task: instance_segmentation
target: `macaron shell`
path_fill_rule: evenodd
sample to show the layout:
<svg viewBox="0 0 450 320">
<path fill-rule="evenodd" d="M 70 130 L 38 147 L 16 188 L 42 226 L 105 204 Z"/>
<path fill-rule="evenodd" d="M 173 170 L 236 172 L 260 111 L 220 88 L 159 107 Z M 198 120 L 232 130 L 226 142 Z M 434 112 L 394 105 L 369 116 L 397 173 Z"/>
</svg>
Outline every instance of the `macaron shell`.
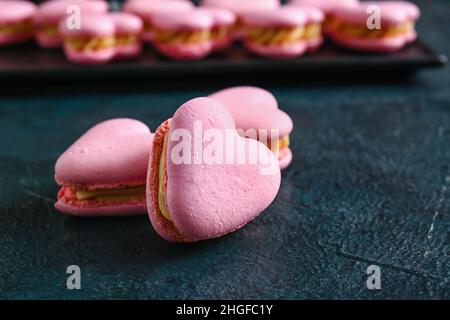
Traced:
<svg viewBox="0 0 450 320">
<path fill-rule="evenodd" d="M 360 3 L 359 2 L 358 0 L 292 0 L 287 3 L 290 5 L 303 5 L 312 6 L 318 8 L 324 12 L 327 15 L 333 14 L 334 11 L 339 8 L 344 7 L 349 7 L 356 6 Z"/>
<path fill-rule="evenodd" d="M 133 14 L 122 12 L 114 12 L 108 16 L 113 20 L 115 27 L 115 34 L 138 34 L 142 31 L 143 23 L 141 19 L 137 16 Z"/>
<path fill-rule="evenodd" d="M 210 95 L 209 97 L 218 101 L 224 105 L 232 115 L 234 119 L 237 128 L 246 130 L 251 129 L 278 129 L 280 137 L 290 134 L 293 129 L 293 121 L 286 113 L 278 108 L 278 103 L 275 97 L 269 92 L 261 88 L 248 86 L 243 86 L 239 87 L 233 87 L 219 91 Z"/>
<path fill-rule="evenodd" d="M 208 13 L 200 10 L 192 10 L 187 12 L 179 11 L 173 12 L 155 13 L 152 18 L 153 25 L 158 28 L 165 30 L 199 30 L 210 29 L 213 25 L 213 20 L 212 16 Z"/>
<path fill-rule="evenodd" d="M 242 15 L 242 20 L 246 25 L 253 26 L 263 26 L 268 27 L 275 26 L 275 27 L 279 26 L 294 27 L 304 25 L 306 22 L 306 16 L 304 11 L 296 8 L 292 6 L 287 6 L 279 9 L 269 10 L 265 11 L 261 11 L 249 12 Z"/>
<path fill-rule="evenodd" d="M 8 24 L 13 23 L 18 23 L 25 20 L 33 18 L 37 8 L 33 3 L 27 1 L 15 0 L 0 0 L 0 25 Z"/>
<path fill-rule="evenodd" d="M 345 47 L 360 51 L 376 52 L 383 53 L 389 53 L 397 51 L 403 48 L 405 44 L 409 42 L 414 41 L 416 37 L 416 33 L 414 32 L 409 33 L 409 34 L 396 37 L 385 38 L 381 39 L 366 39 L 351 37 L 341 34 L 337 32 L 332 32 L 331 37 L 333 41 Z"/>
<path fill-rule="evenodd" d="M 55 204 L 55 208 L 59 211 L 66 214 L 74 216 L 94 217 L 105 216 L 127 216 L 143 214 L 147 213 L 147 208 L 145 203 L 135 204 L 130 204 L 126 202 L 112 206 L 84 207 L 79 207 L 73 206 L 62 201 L 63 200 L 58 200 Z"/>
<path fill-rule="evenodd" d="M 245 40 L 244 39 L 244 44 L 248 50 L 257 55 L 268 58 L 281 59 L 285 59 L 294 58 L 302 55 L 306 52 L 308 48 L 308 44 L 304 41 L 288 44 L 281 46 L 266 46 L 255 43 Z"/>
<path fill-rule="evenodd" d="M 410 21 L 408 11 L 400 9 L 398 6 L 387 6 L 383 5 L 383 2 L 373 2 L 367 3 L 363 2 L 365 3 L 361 3 L 357 6 L 339 8 L 334 11 L 334 17 L 338 20 L 342 22 L 351 24 L 362 25 L 366 26 L 368 18 L 373 14 L 367 11 L 372 6 L 377 6 L 380 10 L 380 19 L 382 27 L 388 26 L 392 26 L 397 25 Z"/>
<path fill-rule="evenodd" d="M 138 15 L 143 18 L 151 20 L 153 15 L 153 14 L 166 12 L 185 11 L 193 9 L 194 5 L 190 1 L 186 0 L 129 0 L 124 3 L 123 7 L 123 11 L 132 13 Z"/>
<path fill-rule="evenodd" d="M 261 174 L 261 165 L 255 164 L 217 164 L 209 165 L 203 164 L 177 165 L 168 159 L 167 163 L 167 204 L 175 225 L 180 232 L 190 238 L 200 240 L 218 237 L 236 230 L 248 223 L 261 213 L 274 200 L 280 185 L 280 173 L 277 160 L 271 151 L 258 141 L 239 137 L 236 132 L 236 139 L 243 139 L 248 151 L 252 147 L 262 148 L 270 159 L 270 164 L 275 165 L 273 174 L 267 175 Z M 177 110 L 172 119 L 170 127 L 170 134 L 177 129 L 183 129 L 193 134 L 195 121 L 201 121 L 204 130 L 214 129 L 225 134 L 225 129 L 234 129 L 234 122 L 229 112 L 222 105 L 211 99 L 205 98 L 198 98 L 187 102 Z M 171 140 L 168 144 L 168 155 L 178 143 Z"/>
<path fill-rule="evenodd" d="M 117 50 L 114 48 L 109 48 L 93 51 L 77 51 L 72 49 L 66 45 L 64 45 L 64 52 L 68 61 L 78 64 L 90 65 L 103 64 L 108 62 L 112 60 L 116 56 Z"/>
<path fill-rule="evenodd" d="M 320 23 L 324 21 L 325 17 L 325 15 L 323 11 L 316 7 L 308 5 L 287 5 L 284 7 L 292 7 L 302 11 L 306 18 L 306 23 Z"/>
<path fill-rule="evenodd" d="M 205 12 L 211 16 L 213 20 L 213 25 L 216 26 L 229 26 L 233 25 L 236 21 L 237 20 L 236 16 L 232 11 L 225 9 L 221 8 L 207 7 L 201 7 L 197 9 L 198 11 Z"/>
<path fill-rule="evenodd" d="M 215 7 L 227 9 L 233 12 L 239 16 L 243 14 L 251 11 L 264 10 L 272 10 L 280 7 L 281 5 L 279 0 L 219 0 L 201 0 L 201 6 L 210 7 Z"/>
<path fill-rule="evenodd" d="M 388 10 L 403 11 L 408 15 L 409 19 L 415 21 L 419 19 L 420 15 L 420 10 L 418 6 L 411 2 L 405 1 L 380 1 L 376 2 L 364 2 L 367 4 L 371 4 L 380 5 L 378 6 L 384 7 Z"/>
<path fill-rule="evenodd" d="M 281 171 L 282 170 L 286 169 L 291 163 L 293 158 L 292 152 L 290 148 L 285 148 L 281 150 L 277 156 L 279 163 Z"/>
<path fill-rule="evenodd" d="M 66 37 L 81 37 L 85 38 L 98 37 L 105 37 L 114 36 L 115 32 L 115 23 L 113 19 L 110 15 L 94 15 L 82 14 L 80 22 L 80 28 L 76 28 L 72 29 L 67 27 L 67 22 L 63 19 L 59 24 L 59 31 L 63 38 Z"/>
<path fill-rule="evenodd" d="M 102 0 L 51 0 L 43 3 L 39 6 L 34 19 L 35 23 L 58 24 L 63 17 L 67 16 L 67 11 L 68 7 L 74 5 L 79 7 L 81 15 L 88 14 L 105 14 L 108 12 L 109 6 L 107 2 Z"/>
<path fill-rule="evenodd" d="M 136 181 L 145 181 L 153 136 L 145 124 L 137 120 L 124 118 L 108 120 L 94 126 L 85 133 L 60 156 L 55 165 L 55 176 L 58 183 L 62 184 L 86 186 L 97 188 L 114 184 Z"/>
</svg>

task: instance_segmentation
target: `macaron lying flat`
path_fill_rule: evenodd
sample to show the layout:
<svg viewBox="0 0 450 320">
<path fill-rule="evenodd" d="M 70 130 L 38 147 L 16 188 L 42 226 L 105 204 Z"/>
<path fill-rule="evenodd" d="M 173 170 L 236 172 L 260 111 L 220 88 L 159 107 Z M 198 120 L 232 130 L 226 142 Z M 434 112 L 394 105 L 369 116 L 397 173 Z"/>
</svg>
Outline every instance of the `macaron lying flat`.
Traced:
<svg viewBox="0 0 450 320">
<path fill-rule="evenodd" d="M 191 1 L 187 0 L 127 0 L 123 6 L 123 11 L 128 12 L 134 14 L 138 16 L 142 19 L 144 24 L 142 33 L 141 37 L 144 42 L 152 43 L 154 38 L 154 34 L 153 17 L 154 14 L 175 12 L 178 11 L 187 11 L 193 9 L 194 7 Z"/>
<path fill-rule="evenodd" d="M 210 7 L 199 8 L 198 10 L 208 13 L 212 17 L 213 21 L 213 25 L 210 32 L 210 36 L 213 44 L 212 50 L 216 52 L 224 50 L 231 46 L 235 38 L 234 33 L 234 26 L 236 22 L 236 15 L 232 12 L 226 9 Z"/>
<path fill-rule="evenodd" d="M 109 6 L 107 2 L 102 0 L 51 0 L 43 3 L 39 6 L 34 19 L 36 39 L 40 46 L 46 48 L 51 48 L 60 47 L 62 44 L 62 40 L 58 31 L 58 26 L 61 21 L 62 20 L 70 16 L 70 8 L 80 8 L 80 15 L 86 15 L 105 14 L 108 12 Z"/>
<path fill-rule="evenodd" d="M 245 30 L 244 39 L 243 39 L 245 47 L 250 51 L 258 55 L 271 58 L 291 58 L 299 56 L 306 52 L 308 44 L 305 38 L 305 27 L 307 20 L 304 11 L 293 7 L 284 7 L 279 9 L 251 12 L 243 15 L 242 20 Z"/>
<path fill-rule="evenodd" d="M 397 51 L 401 49 L 407 44 L 415 40 L 417 36 L 414 26 L 420 14 L 419 9 L 412 3 L 400 1 L 382 1 L 378 2 L 364 2 L 355 7 L 347 8 L 341 8 L 335 11 L 333 26 L 330 31 L 330 35 L 334 42 L 342 46 L 360 51 L 379 52 L 387 53 Z M 368 21 L 373 14 L 371 7 L 379 9 L 380 27 L 369 28 Z"/>
<path fill-rule="evenodd" d="M 7 0 L 0 0 L 0 46 L 12 44 L 28 40 L 33 37 L 33 26 L 32 19 L 36 10 L 36 6 L 30 2 L 18 0 L 17 1 Z"/>
<path fill-rule="evenodd" d="M 237 135 L 232 117 L 224 107 L 212 99 L 204 98 L 197 98 L 184 103 L 175 113 L 172 119 L 163 123 L 156 131 L 149 168 L 147 188 L 147 203 L 150 220 L 157 233 L 167 240 L 179 242 L 190 242 L 216 238 L 239 229 L 255 218 L 271 204 L 277 194 L 280 184 L 280 172 L 273 154 L 262 144 L 255 140 L 243 138 Z M 211 147 L 210 141 L 203 140 L 195 147 L 189 147 L 191 137 L 195 142 L 197 127 L 201 126 L 205 135 L 209 132 L 219 139 L 227 137 L 245 146 L 243 157 L 248 158 L 252 149 L 264 152 L 270 162 L 275 164 L 273 171 L 261 174 L 264 163 L 245 161 L 241 163 L 233 162 L 208 162 L 204 152 L 208 148 L 210 156 L 221 154 L 226 158 L 221 142 Z M 195 150 L 202 147 L 204 153 L 201 160 Z M 179 155 L 185 160 L 180 162 Z"/>
<path fill-rule="evenodd" d="M 269 92 L 261 88 L 248 86 L 233 87 L 219 91 L 210 95 L 209 97 L 223 104 L 233 116 L 237 128 L 241 129 L 245 132 L 249 130 L 259 132 L 264 129 L 267 133 L 267 139 L 261 142 L 265 143 L 274 152 L 278 159 L 281 169 L 288 167 L 292 160 L 292 153 L 289 147 L 290 141 L 289 136 L 293 129 L 293 124 L 292 120 L 286 113 L 279 109 L 276 98 Z M 278 136 L 272 136 L 271 130 L 277 130 Z M 259 133 L 256 137 L 260 139 L 261 135 Z M 244 133 L 244 137 L 249 135 Z"/>
<path fill-rule="evenodd" d="M 165 56 L 175 60 L 199 60 L 211 53 L 213 46 L 213 42 L 210 35 L 211 29 L 213 26 L 213 19 L 210 14 L 200 10 L 193 10 L 183 12 L 180 11 L 167 13 L 158 13 L 153 15 L 153 23 L 155 30 L 154 46 L 159 52 Z"/>
<path fill-rule="evenodd" d="M 63 46 L 66 57 L 71 62 L 81 64 L 96 64 L 105 63 L 114 58 L 116 52 L 115 47 L 115 24 L 113 19 L 107 15 L 82 15 L 82 24 L 80 29 L 69 29 L 65 21 L 61 21 L 59 28 L 59 32 L 63 40 Z"/>
<path fill-rule="evenodd" d="M 328 34 L 328 32 L 333 24 L 334 17 L 334 13 L 337 9 L 341 8 L 345 8 L 357 6 L 359 4 L 359 0 L 290 0 L 287 4 L 294 6 L 311 6 L 321 10 L 325 15 L 325 19 L 323 25 L 322 30 L 324 34 Z"/>
<path fill-rule="evenodd" d="M 70 215 L 83 216 L 133 215 L 146 213 L 145 192 L 146 175 L 153 137 L 148 127 L 143 123 L 136 120 L 123 118 L 110 120 L 100 123 L 93 127 L 84 134 L 60 156 L 55 165 L 55 180 L 61 186 L 55 206 L 57 210 Z"/>
<path fill-rule="evenodd" d="M 143 23 L 141 19 L 135 15 L 128 13 L 121 12 L 111 13 L 110 16 L 114 22 L 115 30 L 114 34 L 115 42 L 115 54 L 114 58 L 119 59 L 124 59 L 131 58 L 135 57 L 141 53 L 142 49 L 142 44 L 140 40 L 140 35 L 142 31 L 143 27 Z"/>
<path fill-rule="evenodd" d="M 281 5 L 279 0 L 218 0 L 205 0 L 201 1 L 201 7 L 206 7 L 226 9 L 234 13 L 237 17 L 234 28 L 235 38 L 240 38 L 243 36 L 242 23 L 242 16 L 247 13 L 256 11 L 265 10 L 272 10 L 280 7 Z"/>
</svg>

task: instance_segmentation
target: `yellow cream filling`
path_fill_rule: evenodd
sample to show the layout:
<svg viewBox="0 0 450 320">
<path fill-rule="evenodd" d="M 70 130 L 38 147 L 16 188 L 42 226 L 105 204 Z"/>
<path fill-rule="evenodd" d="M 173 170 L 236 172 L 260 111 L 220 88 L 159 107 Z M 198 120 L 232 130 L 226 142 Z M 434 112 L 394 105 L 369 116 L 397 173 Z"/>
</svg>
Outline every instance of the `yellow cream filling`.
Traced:
<svg viewBox="0 0 450 320">
<path fill-rule="evenodd" d="M 394 37 L 406 34 L 413 30 L 415 26 L 413 22 L 407 22 L 399 25 L 378 29 L 369 29 L 365 26 L 345 23 L 337 21 L 333 24 L 333 29 L 348 35 L 352 37 L 363 38 L 373 38 L 377 39 L 384 38 Z"/>
<path fill-rule="evenodd" d="M 304 34 L 303 38 L 306 40 L 310 40 L 319 38 L 321 36 L 322 30 L 322 25 L 319 23 L 312 23 L 306 25 L 304 30 Z"/>
<path fill-rule="evenodd" d="M 297 27 L 291 28 L 282 27 L 278 28 L 257 27 L 253 27 L 249 29 L 247 36 L 250 41 L 262 45 L 267 46 L 278 45 L 282 45 L 294 43 L 300 41 L 304 39 L 305 29 L 302 25 Z"/>
<path fill-rule="evenodd" d="M 159 166 L 159 170 L 158 197 L 158 202 L 160 210 L 162 214 L 167 220 L 172 221 L 173 221 L 171 216 L 167 207 L 165 190 L 166 178 L 166 158 L 167 142 L 167 138 L 168 134 L 167 133 L 164 139 L 163 148 L 160 160 Z"/>
<path fill-rule="evenodd" d="M 217 40 L 227 38 L 231 31 L 231 28 L 229 27 L 216 27 L 218 28 L 213 28 L 210 35 L 212 40 Z"/>
<path fill-rule="evenodd" d="M 287 136 L 280 137 L 278 140 L 272 141 L 271 140 L 267 141 L 267 146 L 273 153 L 278 152 L 284 148 L 285 148 L 289 147 L 290 143 L 290 139 L 289 135 L 285 135 Z"/>
<path fill-rule="evenodd" d="M 79 190 L 75 191 L 75 195 L 77 200 L 89 200 L 112 201 L 116 201 L 134 199 L 138 199 L 145 198 L 145 189 L 146 191 L 145 185 L 141 186 L 126 188 L 118 189 L 96 190 Z"/>
<path fill-rule="evenodd" d="M 31 20 L 26 20 L 26 21 L 19 23 L 8 24 L 4 25 L 0 25 L 0 34 L 5 35 L 11 35 L 20 34 L 24 33 L 31 32 L 33 28 L 33 25 Z"/>
<path fill-rule="evenodd" d="M 137 43 L 138 41 L 138 37 L 139 36 L 130 34 L 131 35 L 120 35 L 115 37 L 115 46 L 124 46 Z"/>
<path fill-rule="evenodd" d="M 109 48 L 114 47 L 115 43 L 115 37 L 98 37 L 96 38 L 69 38 L 65 40 L 66 45 L 73 50 L 78 51 L 96 51 Z"/>
<path fill-rule="evenodd" d="M 161 43 L 175 44 L 179 43 L 184 44 L 192 44 L 204 42 L 210 39 L 210 30 L 186 31 L 177 31 L 156 29 L 155 34 L 156 40 Z"/>
</svg>

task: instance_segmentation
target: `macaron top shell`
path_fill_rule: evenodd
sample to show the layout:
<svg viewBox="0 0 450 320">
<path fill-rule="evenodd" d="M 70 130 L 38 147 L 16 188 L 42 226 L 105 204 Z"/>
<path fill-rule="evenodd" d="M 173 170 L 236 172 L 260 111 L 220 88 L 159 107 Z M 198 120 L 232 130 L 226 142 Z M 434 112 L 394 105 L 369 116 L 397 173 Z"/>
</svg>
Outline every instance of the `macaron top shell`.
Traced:
<svg viewBox="0 0 450 320">
<path fill-rule="evenodd" d="M 280 137 L 290 134 L 293 129 L 293 121 L 287 114 L 278 108 L 278 104 L 276 98 L 269 92 L 261 88 L 248 86 L 243 86 L 239 87 L 233 87 L 219 91 L 209 96 L 209 97 L 222 103 L 231 113 L 236 123 L 236 128 L 245 130 L 252 129 L 279 129 L 279 133 Z"/>
<path fill-rule="evenodd" d="M 389 26 L 398 25 L 409 21 L 410 19 L 408 11 L 402 9 L 398 6 L 389 6 L 383 5 L 383 2 L 372 2 L 368 3 L 364 2 L 359 4 L 358 6 L 348 7 L 344 7 L 336 9 L 334 13 L 334 17 L 340 21 L 352 24 L 362 25 L 366 25 L 368 19 L 373 13 L 370 11 L 368 12 L 371 6 L 377 6 L 380 10 L 380 16 L 381 26 Z"/>
<path fill-rule="evenodd" d="M 0 25 L 6 24 L 13 23 L 31 18 L 32 18 L 36 11 L 36 6 L 32 3 L 27 1 L 23 1 L 17 0 L 18 1 L 8 0 L 0 0 Z"/>
<path fill-rule="evenodd" d="M 133 14 L 124 12 L 114 12 L 109 15 L 112 19 L 114 21 L 115 29 L 116 34 L 127 33 L 138 33 L 142 30 L 143 24 L 142 20 L 137 16 Z"/>
<path fill-rule="evenodd" d="M 76 37 L 105 37 L 114 35 L 115 31 L 115 24 L 113 19 L 108 15 L 81 15 L 81 24 L 80 29 L 72 29 L 68 28 L 67 23 L 64 18 L 59 24 L 59 31 L 63 37 L 67 37 L 71 36 Z"/>
<path fill-rule="evenodd" d="M 153 14 L 166 12 L 183 11 L 189 10 L 195 8 L 191 1 L 185 0 L 128 0 L 123 7 L 123 11 L 133 13 L 138 15 L 142 17 L 152 19 Z"/>
<path fill-rule="evenodd" d="M 34 19 L 35 23 L 59 23 L 64 16 L 68 14 L 67 10 L 70 6 L 74 5 L 79 7 L 82 15 L 85 14 L 103 14 L 108 12 L 109 6 L 107 2 L 102 0 L 51 0 L 41 4 L 38 8 Z"/>
<path fill-rule="evenodd" d="M 297 6 L 292 6 L 303 12 L 306 17 L 306 23 L 320 23 L 324 21 L 325 17 L 323 11 L 316 7 L 308 5 L 295 5 Z"/>
<path fill-rule="evenodd" d="M 259 10 L 268 10 L 275 9 L 280 7 L 280 0 L 203 0 L 201 3 L 202 6 L 209 7 L 215 7 L 224 8 L 229 10 L 239 15 L 243 14 L 247 12 Z"/>
<path fill-rule="evenodd" d="M 359 0 L 292 0 L 287 4 L 292 5 L 305 5 L 312 6 L 318 8 L 328 15 L 328 14 L 332 14 L 337 8 L 344 7 L 350 7 L 355 6 L 359 4 Z"/>
<path fill-rule="evenodd" d="M 303 11 L 294 7 L 283 7 L 279 9 L 259 11 L 245 13 L 242 17 L 243 23 L 254 26 L 278 26 L 295 27 L 306 23 L 306 17 Z"/>
<path fill-rule="evenodd" d="M 197 10 L 191 10 L 187 12 L 175 11 L 177 12 L 166 12 L 162 13 L 154 14 L 152 21 L 155 27 L 167 30 L 178 30 L 182 29 L 193 30 L 198 30 L 211 28 L 213 25 L 213 19 L 211 15 L 203 11 Z"/>
<path fill-rule="evenodd" d="M 148 127 L 138 120 L 123 118 L 106 121 L 98 124 L 90 129 L 85 133 L 58 158 L 55 167 L 55 177 L 58 184 L 79 185 L 90 188 L 96 188 L 112 184 L 145 180 L 152 141 L 153 137 Z"/>
<path fill-rule="evenodd" d="M 211 15 L 213 22 L 215 26 L 227 26 L 232 25 L 236 22 L 236 18 L 237 19 L 235 14 L 229 10 L 220 8 L 208 7 L 201 7 L 197 10 L 199 11 L 203 11 Z"/>
</svg>

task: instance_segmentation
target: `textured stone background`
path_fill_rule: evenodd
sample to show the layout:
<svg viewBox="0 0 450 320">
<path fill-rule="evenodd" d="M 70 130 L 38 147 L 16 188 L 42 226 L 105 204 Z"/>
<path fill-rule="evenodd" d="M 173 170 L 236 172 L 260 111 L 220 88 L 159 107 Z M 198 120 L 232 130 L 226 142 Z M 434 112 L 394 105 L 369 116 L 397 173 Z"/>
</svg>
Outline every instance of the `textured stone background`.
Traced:
<svg viewBox="0 0 450 320">
<path fill-rule="evenodd" d="M 141 119 L 154 129 L 182 103 L 191 98 L 208 94 L 212 89 L 204 85 L 196 89 L 142 90 L 92 93 L 67 90 L 63 93 L 4 96 L 0 98 L 0 279 L 0 298 L 78 299 L 97 298 L 280 298 L 294 299 L 319 298 L 339 299 L 450 298 L 450 90 L 450 73 L 447 68 L 424 72 L 408 82 L 340 84 L 336 82 L 296 86 L 266 85 L 276 96 L 281 106 L 294 118 L 295 130 L 291 139 L 296 162 L 284 173 L 280 192 L 275 202 L 256 220 L 238 232 L 219 239 L 191 245 L 170 244 L 160 239 L 151 228 L 147 217 L 92 219 L 71 218 L 58 214 L 52 206 L 58 187 L 53 182 L 54 163 L 60 153 L 88 128 L 99 121 L 114 117 L 133 117 Z M 450 3 L 443 1 L 421 1 L 424 16 L 419 25 L 422 37 L 440 52 L 450 54 Z M 77 263 L 82 269 L 82 290 L 69 291 L 65 288 L 66 266 Z M 366 290 L 366 268 L 372 264 L 380 265 L 382 273 L 382 291 Z"/>
</svg>

